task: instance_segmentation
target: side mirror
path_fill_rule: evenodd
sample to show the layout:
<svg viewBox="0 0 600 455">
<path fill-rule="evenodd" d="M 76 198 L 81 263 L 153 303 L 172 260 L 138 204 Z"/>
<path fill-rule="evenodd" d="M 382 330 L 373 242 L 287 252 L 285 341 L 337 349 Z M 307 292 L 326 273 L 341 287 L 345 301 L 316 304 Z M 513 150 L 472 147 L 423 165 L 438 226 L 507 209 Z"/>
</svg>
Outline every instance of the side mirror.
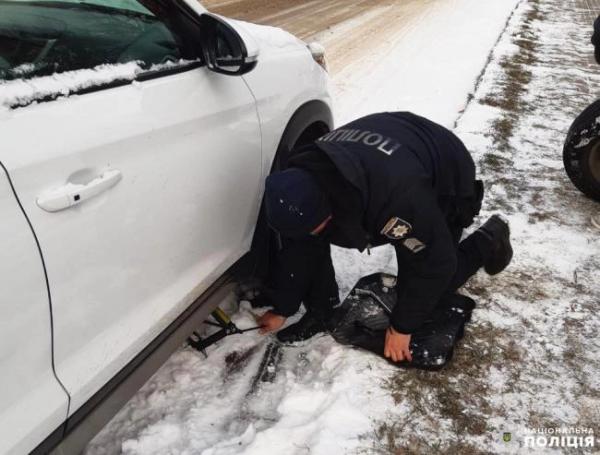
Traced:
<svg viewBox="0 0 600 455">
<path fill-rule="evenodd" d="M 209 70 L 219 73 L 233 76 L 246 74 L 256 66 L 257 60 L 257 55 L 249 55 L 248 50 L 244 41 L 240 35 L 231 25 L 217 17 L 207 14 L 203 14 L 200 19 L 202 49 L 205 61 Z"/>
</svg>

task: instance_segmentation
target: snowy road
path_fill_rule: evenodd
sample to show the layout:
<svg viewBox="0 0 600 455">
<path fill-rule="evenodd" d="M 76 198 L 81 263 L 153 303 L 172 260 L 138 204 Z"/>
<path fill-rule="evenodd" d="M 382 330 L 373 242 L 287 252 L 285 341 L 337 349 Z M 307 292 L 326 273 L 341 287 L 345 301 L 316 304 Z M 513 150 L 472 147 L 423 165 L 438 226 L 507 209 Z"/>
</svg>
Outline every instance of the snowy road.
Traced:
<svg viewBox="0 0 600 455">
<path fill-rule="evenodd" d="M 600 68 L 591 64 L 591 47 L 587 45 L 592 15 L 590 0 L 441 0 L 424 2 L 385 40 L 354 61 L 335 55 L 342 62 L 333 73 L 339 100 L 338 116 L 342 121 L 376 109 L 410 109 L 452 126 L 471 150 L 487 187 L 484 217 L 501 210 L 510 218 L 515 242 L 515 261 L 506 273 L 492 279 L 481 273 L 465 289 L 479 304 L 451 366 L 439 374 L 399 370 L 370 355 L 340 346 L 327 336 L 314 339 L 303 346 L 283 348 L 279 365 L 266 380 L 253 380 L 269 341 L 254 333 L 227 339 L 211 349 L 207 360 L 189 348 L 181 348 L 90 445 L 87 454 L 233 454 L 448 453 L 452 454 L 515 453 L 582 453 L 582 449 L 525 449 L 524 430 L 551 427 L 584 427 L 600 431 L 600 358 L 598 300 L 600 293 L 600 235 L 589 226 L 589 216 L 599 206 L 583 198 L 570 184 L 562 171 L 561 148 L 569 123 L 600 91 Z M 336 248 L 333 256 L 342 293 L 347 292 L 358 277 L 374 270 L 394 270 L 394 251 L 380 247 L 369 257 Z M 352 15 L 332 27 L 332 42 L 345 36 L 344 30 L 369 15 L 365 10 L 358 16 Z M 252 325 L 251 310 L 245 305 L 235 317 L 241 327 Z M 215 1 L 224 7 L 248 2 Z M 413 4 L 390 0 L 380 5 Z M 503 441 L 503 433 L 512 433 L 511 442 Z M 365 6 L 380 2 L 354 2 Z"/>
</svg>

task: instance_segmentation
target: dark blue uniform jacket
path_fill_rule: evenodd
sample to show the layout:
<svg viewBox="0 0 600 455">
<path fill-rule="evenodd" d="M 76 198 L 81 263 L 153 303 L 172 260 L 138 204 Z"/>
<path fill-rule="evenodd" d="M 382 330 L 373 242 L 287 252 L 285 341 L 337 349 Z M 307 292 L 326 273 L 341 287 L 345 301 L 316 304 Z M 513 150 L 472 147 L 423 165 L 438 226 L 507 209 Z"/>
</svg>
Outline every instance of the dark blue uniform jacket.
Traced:
<svg viewBox="0 0 600 455">
<path fill-rule="evenodd" d="M 401 333 L 412 333 L 422 324 L 446 289 L 456 269 L 456 245 L 448 226 L 455 200 L 472 198 L 475 190 L 475 168 L 472 158 L 461 141 L 449 130 L 426 119 L 407 112 L 372 114 L 337 129 L 302 149 L 290 160 L 290 165 L 310 170 L 330 199 L 334 218 L 325 235 L 330 242 L 339 246 L 363 250 L 370 247 L 390 243 L 394 245 L 397 254 L 399 273 L 398 301 L 392 319 L 392 326 Z"/>
</svg>

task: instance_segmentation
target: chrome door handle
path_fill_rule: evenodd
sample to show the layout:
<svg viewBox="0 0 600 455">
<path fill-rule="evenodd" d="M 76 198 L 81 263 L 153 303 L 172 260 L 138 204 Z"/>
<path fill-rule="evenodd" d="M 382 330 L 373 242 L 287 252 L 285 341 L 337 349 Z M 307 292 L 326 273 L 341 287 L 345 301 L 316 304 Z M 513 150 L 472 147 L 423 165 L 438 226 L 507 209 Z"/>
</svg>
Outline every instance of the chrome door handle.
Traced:
<svg viewBox="0 0 600 455">
<path fill-rule="evenodd" d="M 111 188 L 121 180 L 122 176 L 120 171 L 115 169 L 105 170 L 101 175 L 86 184 L 75 184 L 69 183 L 59 188 L 48 191 L 39 196 L 36 202 L 39 207 L 48 212 L 57 212 L 79 204 L 94 197 L 103 192 Z"/>
</svg>

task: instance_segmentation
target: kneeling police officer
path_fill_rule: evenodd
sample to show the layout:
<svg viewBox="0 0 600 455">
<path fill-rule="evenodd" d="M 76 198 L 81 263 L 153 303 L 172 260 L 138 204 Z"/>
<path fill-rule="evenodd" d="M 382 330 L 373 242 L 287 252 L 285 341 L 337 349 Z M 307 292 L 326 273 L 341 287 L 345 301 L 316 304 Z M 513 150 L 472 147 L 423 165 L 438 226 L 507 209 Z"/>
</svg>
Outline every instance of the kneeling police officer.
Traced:
<svg viewBox="0 0 600 455">
<path fill-rule="evenodd" d="M 303 301 L 307 311 L 300 321 L 278 332 L 277 337 L 283 342 L 294 342 L 306 339 L 320 332 L 333 329 L 335 309 L 339 306 L 339 297 L 329 244 L 362 250 L 389 243 L 394 246 L 398 263 L 397 300 L 385 338 L 385 357 L 395 362 L 411 361 L 410 338 L 436 308 L 444 304 L 444 296 L 453 294 L 482 267 L 492 276 L 507 268 L 512 256 L 508 223 L 496 214 L 471 235 L 461 241 L 462 230 L 472 224 L 481 207 L 484 186 L 475 177 L 475 167 L 472 157 L 460 139 L 447 129 L 422 117 L 406 112 L 372 114 L 354 121 L 297 150 L 290 160 L 288 169 L 271 175 L 266 179 L 265 204 L 268 224 L 281 235 L 282 247 L 276 257 L 265 293 L 274 309 L 264 314 L 260 320 L 264 333 L 277 331 L 284 325 L 286 318 L 296 313 Z"/>
</svg>

